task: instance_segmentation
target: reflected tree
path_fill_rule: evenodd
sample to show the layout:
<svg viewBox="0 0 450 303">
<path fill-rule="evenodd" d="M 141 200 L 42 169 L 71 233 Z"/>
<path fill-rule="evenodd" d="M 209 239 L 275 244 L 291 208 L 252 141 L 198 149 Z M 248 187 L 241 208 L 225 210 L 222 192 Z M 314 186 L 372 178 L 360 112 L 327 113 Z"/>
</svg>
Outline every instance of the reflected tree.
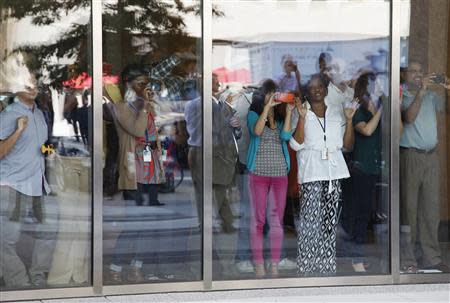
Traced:
<svg viewBox="0 0 450 303">
<path fill-rule="evenodd" d="M 109 51 L 105 53 L 104 61 L 113 63 L 113 73 L 118 73 L 120 67 L 128 63 L 138 61 L 149 64 L 160 59 L 163 55 L 195 46 L 199 41 L 187 34 L 185 19 L 188 15 L 199 16 L 201 11 L 201 1 L 163 0 L 103 0 L 103 41 L 104 47 L 111 45 L 122 48 L 115 52 Z M 52 83 L 58 82 L 57 79 L 67 79 L 72 77 L 72 71 L 76 74 L 89 70 L 89 59 L 90 43 L 89 38 L 90 24 L 83 24 L 72 22 L 56 39 L 40 45 L 24 45 L 12 50 L 25 52 L 30 55 L 29 66 L 34 70 L 47 70 Z M 9 19 L 20 20 L 29 17 L 31 23 L 36 26 L 52 25 L 62 21 L 70 14 L 82 13 L 89 14 L 92 0 L 0 0 L 0 22 L 4 23 Z M 59 59 L 64 58 L 74 62 L 76 69 L 69 71 L 66 65 L 55 63 L 55 58 Z M 215 8 L 213 14 L 217 16 L 223 15 Z"/>
</svg>

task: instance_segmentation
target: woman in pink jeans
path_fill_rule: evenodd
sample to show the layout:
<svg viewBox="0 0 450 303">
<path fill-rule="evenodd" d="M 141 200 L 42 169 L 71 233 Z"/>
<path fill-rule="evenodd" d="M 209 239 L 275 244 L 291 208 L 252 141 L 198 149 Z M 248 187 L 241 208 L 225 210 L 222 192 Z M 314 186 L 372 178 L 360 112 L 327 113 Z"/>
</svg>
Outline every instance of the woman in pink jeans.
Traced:
<svg viewBox="0 0 450 303">
<path fill-rule="evenodd" d="M 252 101 L 247 119 L 247 123 L 250 135 L 250 143 L 247 157 L 249 172 L 249 185 L 251 200 L 252 214 L 250 232 L 250 239 L 256 275 L 259 279 L 265 276 L 263 253 L 263 227 L 266 220 L 266 208 L 269 195 L 271 201 L 269 218 L 270 230 L 269 234 L 271 250 L 271 277 L 277 276 L 283 238 L 283 218 L 285 206 L 288 181 L 287 175 L 289 170 L 290 161 L 286 143 L 291 137 L 291 116 L 294 105 L 289 104 L 283 105 L 276 101 L 276 84 L 271 80 L 266 80 L 263 84 L 261 90 L 253 94 Z M 286 107 L 284 112 L 281 108 Z"/>
</svg>

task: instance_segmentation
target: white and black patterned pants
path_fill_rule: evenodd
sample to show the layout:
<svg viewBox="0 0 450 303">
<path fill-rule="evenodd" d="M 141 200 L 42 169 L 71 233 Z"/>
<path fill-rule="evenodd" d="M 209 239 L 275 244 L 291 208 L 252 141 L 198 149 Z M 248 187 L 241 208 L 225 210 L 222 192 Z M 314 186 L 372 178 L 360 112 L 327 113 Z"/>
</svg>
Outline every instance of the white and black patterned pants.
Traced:
<svg viewBox="0 0 450 303">
<path fill-rule="evenodd" d="M 296 225 L 297 233 L 298 237 L 297 242 L 298 247 L 297 264 L 297 269 L 298 275 L 305 276 L 321 276 L 334 275 L 336 272 L 336 229 L 338 221 L 338 209 L 339 199 L 341 195 L 341 187 L 340 180 L 332 180 L 332 186 L 333 190 L 329 193 L 329 181 L 318 181 L 302 184 L 300 190 L 300 210 L 298 214 Z"/>
</svg>

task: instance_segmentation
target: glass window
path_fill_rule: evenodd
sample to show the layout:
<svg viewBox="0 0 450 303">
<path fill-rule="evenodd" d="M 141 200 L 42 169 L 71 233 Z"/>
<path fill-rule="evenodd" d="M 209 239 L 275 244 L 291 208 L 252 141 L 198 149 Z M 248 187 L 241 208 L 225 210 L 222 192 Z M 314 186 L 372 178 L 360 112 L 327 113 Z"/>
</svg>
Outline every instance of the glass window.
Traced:
<svg viewBox="0 0 450 303">
<path fill-rule="evenodd" d="M 104 189 L 104 284 L 116 284 L 156 283 L 200 280 L 202 276 L 202 164 L 203 142 L 202 138 L 201 57 L 202 52 L 201 27 L 201 9 L 199 1 L 120 1 L 108 0 L 103 2 L 103 77 Z"/>
<path fill-rule="evenodd" d="M 18 1 L 2 1 L 0 8 L 0 122 L 0 195 L 0 290 L 60 287 L 86 286 L 91 285 L 91 207 L 91 155 L 92 151 L 91 96 L 91 50 L 89 33 L 91 9 L 90 4 L 80 1 L 63 2 L 33 1 L 28 6 Z"/>
<path fill-rule="evenodd" d="M 448 177 L 450 159 L 449 130 L 449 106 L 448 93 L 450 89 L 449 76 L 449 50 L 448 46 L 449 20 L 449 0 L 442 1 L 402 1 L 401 14 L 402 27 L 401 36 L 401 107 L 403 130 L 400 140 L 400 259 L 400 271 L 405 274 L 422 273 L 436 273 L 449 272 L 450 250 L 449 226 L 450 218 L 448 189 L 450 184 Z"/>
<path fill-rule="evenodd" d="M 388 1 L 218 1 L 214 2 L 213 35 L 213 232 L 213 278 L 219 280 L 288 277 L 381 274 L 389 273 L 389 163 L 390 137 L 389 110 L 390 5 Z"/>
</svg>

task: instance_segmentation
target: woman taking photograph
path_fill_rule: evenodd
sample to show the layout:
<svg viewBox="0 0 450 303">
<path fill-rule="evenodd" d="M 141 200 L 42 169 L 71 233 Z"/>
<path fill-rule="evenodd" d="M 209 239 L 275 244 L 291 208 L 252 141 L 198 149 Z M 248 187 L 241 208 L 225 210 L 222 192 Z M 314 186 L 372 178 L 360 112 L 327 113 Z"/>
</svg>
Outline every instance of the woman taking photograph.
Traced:
<svg viewBox="0 0 450 303">
<path fill-rule="evenodd" d="M 131 65 L 123 71 L 126 90 L 124 98 L 126 102 L 115 104 L 116 126 L 119 139 L 119 190 L 137 190 L 135 201 L 138 206 L 143 205 L 143 192 L 149 192 L 149 205 L 163 205 L 157 201 L 158 185 L 162 180 L 162 171 L 160 161 L 160 150 L 155 123 L 155 115 L 153 109 L 153 92 L 146 86 L 149 82 L 147 70 L 140 66 Z M 127 281 L 134 283 L 142 282 L 144 278 L 142 271 L 144 255 L 143 254 L 146 250 L 146 243 L 139 234 L 132 242 L 132 251 L 135 257 L 131 260 L 130 269 L 127 275 Z M 119 284 L 122 280 L 122 263 L 121 256 L 123 251 L 129 249 L 130 241 L 125 234 L 121 234 L 118 239 L 110 268 L 110 282 Z"/>
<path fill-rule="evenodd" d="M 299 113 L 299 117 L 293 137 L 290 141 L 290 145 L 297 153 L 298 169 L 298 181 L 300 185 L 300 209 L 296 224 L 298 239 L 297 271 L 299 275 L 306 276 L 323 275 L 333 275 L 336 271 L 336 228 L 338 220 L 338 203 L 341 193 L 340 179 L 350 177 L 341 149 L 351 150 L 354 139 L 352 120 L 355 110 L 351 108 L 346 108 L 342 116 L 342 106 L 327 106 L 324 100 L 327 95 L 327 81 L 321 74 L 314 74 L 307 85 L 307 97 L 310 106 L 309 110 L 306 103 L 302 106 L 297 106 Z"/>
<path fill-rule="evenodd" d="M 249 179 L 249 184 L 252 213 L 250 231 L 250 240 L 256 276 L 260 278 L 265 277 L 265 271 L 263 255 L 263 229 L 266 219 L 267 199 L 270 193 L 269 216 L 269 224 L 270 228 L 269 235 L 271 250 L 271 277 L 278 277 L 278 264 L 280 260 L 281 248 L 283 240 L 283 221 L 288 181 L 287 175 L 290 161 L 286 143 L 291 137 L 291 116 L 294 105 L 279 105 L 281 103 L 275 101 L 276 84 L 271 80 L 265 80 L 260 91 L 254 93 L 252 97 L 252 103 L 249 109 L 247 120 L 248 129 L 250 134 L 250 143 L 247 155 L 248 168 L 250 172 Z M 275 110 L 275 106 L 281 107 L 285 106 L 285 111 Z"/>
</svg>

